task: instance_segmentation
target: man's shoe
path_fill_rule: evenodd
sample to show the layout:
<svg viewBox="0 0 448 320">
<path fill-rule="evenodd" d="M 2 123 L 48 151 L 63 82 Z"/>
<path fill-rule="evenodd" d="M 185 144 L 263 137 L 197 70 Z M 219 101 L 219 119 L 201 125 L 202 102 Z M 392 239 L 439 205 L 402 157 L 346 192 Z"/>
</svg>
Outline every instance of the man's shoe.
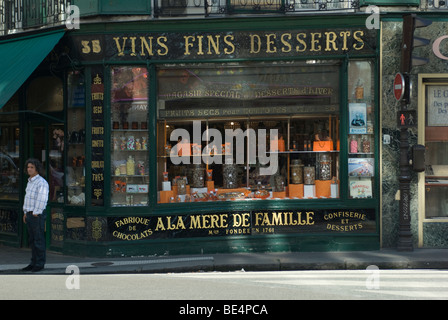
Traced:
<svg viewBox="0 0 448 320">
<path fill-rule="evenodd" d="M 32 265 L 28 265 L 28 266 L 21 269 L 23 271 L 30 271 L 35 267 Z"/>
<path fill-rule="evenodd" d="M 42 270 L 45 268 L 42 266 L 38 267 L 33 267 L 31 271 L 33 272 L 37 272 Z"/>
</svg>

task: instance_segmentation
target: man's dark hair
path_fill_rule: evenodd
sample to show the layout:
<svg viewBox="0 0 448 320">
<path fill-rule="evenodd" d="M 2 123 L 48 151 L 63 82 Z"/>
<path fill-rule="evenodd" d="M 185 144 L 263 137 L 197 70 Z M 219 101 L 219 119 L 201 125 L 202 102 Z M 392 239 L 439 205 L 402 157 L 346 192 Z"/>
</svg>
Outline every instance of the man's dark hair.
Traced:
<svg viewBox="0 0 448 320">
<path fill-rule="evenodd" d="M 26 161 L 24 171 L 25 169 L 25 174 L 27 174 L 27 168 L 28 164 L 30 164 L 34 165 L 38 174 L 42 176 L 44 172 L 43 166 L 41 162 L 37 159 L 33 158 L 31 158 Z"/>
</svg>

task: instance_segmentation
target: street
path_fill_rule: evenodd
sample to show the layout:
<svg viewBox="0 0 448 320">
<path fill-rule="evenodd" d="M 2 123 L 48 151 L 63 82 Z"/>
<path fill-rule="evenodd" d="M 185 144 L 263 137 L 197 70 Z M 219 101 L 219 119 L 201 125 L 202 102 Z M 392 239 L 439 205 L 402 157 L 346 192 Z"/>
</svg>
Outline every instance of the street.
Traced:
<svg viewBox="0 0 448 320">
<path fill-rule="evenodd" d="M 0 299 L 86 299 L 90 300 L 101 299 L 107 300 L 114 299 L 125 300 L 129 299 L 188 300 L 269 300 L 369 300 L 448 299 L 448 271 L 442 270 L 381 270 L 373 266 L 363 270 L 295 271 L 267 272 L 244 272 L 244 270 L 232 272 L 209 272 L 154 274 L 121 274 L 83 275 L 70 271 L 65 275 L 26 274 L 22 275 L 0 275 Z"/>
</svg>

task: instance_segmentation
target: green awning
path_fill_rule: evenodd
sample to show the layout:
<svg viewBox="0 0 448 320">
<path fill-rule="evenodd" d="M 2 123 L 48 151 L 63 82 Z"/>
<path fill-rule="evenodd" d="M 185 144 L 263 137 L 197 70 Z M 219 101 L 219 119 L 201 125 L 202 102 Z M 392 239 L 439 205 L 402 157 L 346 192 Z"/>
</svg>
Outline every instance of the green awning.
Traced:
<svg viewBox="0 0 448 320">
<path fill-rule="evenodd" d="M 46 32 L 30 36 L 20 37 L 3 41 L 0 41 L 0 108 L 2 108 L 26 80 L 44 59 L 55 46 L 64 34 L 66 30 L 56 30 L 58 31 Z"/>
</svg>

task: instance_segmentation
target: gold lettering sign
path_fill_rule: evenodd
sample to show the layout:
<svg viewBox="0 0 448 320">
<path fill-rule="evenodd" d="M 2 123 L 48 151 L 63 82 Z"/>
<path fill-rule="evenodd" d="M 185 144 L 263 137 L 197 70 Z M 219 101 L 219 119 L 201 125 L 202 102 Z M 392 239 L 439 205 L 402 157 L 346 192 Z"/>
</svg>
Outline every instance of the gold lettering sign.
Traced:
<svg viewBox="0 0 448 320">
<path fill-rule="evenodd" d="M 338 211 L 336 212 L 331 212 L 324 215 L 324 220 L 327 222 L 326 227 L 329 231 L 347 232 L 360 231 L 363 227 L 363 223 L 366 219 L 366 214 L 353 211 Z"/>
<path fill-rule="evenodd" d="M 128 241 L 149 238 L 183 237 L 210 236 L 254 235 L 310 232 L 323 233 L 321 232 L 338 233 L 374 232 L 376 228 L 374 209 L 356 211 L 342 210 L 281 210 L 277 211 L 265 210 L 241 212 L 194 214 L 190 215 L 176 215 L 141 217 L 110 218 L 115 220 L 109 223 L 112 235 L 115 239 Z"/>
<path fill-rule="evenodd" d="M 235 31 L 211 33 L 170 33 L 136 34 L 119 35 L 119 34 L 106 35 L 97 39 L 77 37 L 80 53 L 86 57 L 98 57 L 98 54 L 111 54 L 107 58 L 130 59 L 149 58 L 178 59 L 185 59 L 229 57 L 255 57 L 296 56 L 297 54 L 310 55 L 340 54 L 347 52 L 354 53 L 375 47 L 374 31 L 366 29 L 333 29 L 331 30 L 277 31 L 253 32 Z M 107 53 L 102 51 L 103 47 L 112 48 Z M 370 50 L 374 54 L 374 49 Z"/>
</svg>

